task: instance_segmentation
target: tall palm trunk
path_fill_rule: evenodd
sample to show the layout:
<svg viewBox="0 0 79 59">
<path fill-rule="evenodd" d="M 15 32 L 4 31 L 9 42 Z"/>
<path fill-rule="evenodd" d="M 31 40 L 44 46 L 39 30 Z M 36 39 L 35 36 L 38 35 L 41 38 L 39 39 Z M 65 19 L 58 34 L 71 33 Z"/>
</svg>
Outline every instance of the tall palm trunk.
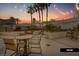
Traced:
<svg viewBox="0 0 79 59">
<path fill-rule="evenodd" d="M 43 10 L 41 10 L 41 14 L 42 20 L 41 19 L 42 22 L 42 26 L 43 24 Z"/>
<path fill-rule="evenodd" d="M 48 24 L 48 4 L 46 4 L 46 24 Z M 46 35 L 48 39 L 48 34 L 46 34 Z M 45 27 L 45 29 L 46 29 L 46 28 Z M 47 30 L 47 32 L 48 32 L 48 31 Z"/>
<path fill-rule="evenodd" d="M 32 14 L 30 14 L 31 18 L 31 30 L 32 28 L 33 23 L 32 18 Z"/>
<path fill-rule="evenodd" d="M 40 11 L 41 10 L 38 11 L 39 17 L 39 22 L 41 22 Z"/>
<path fill-rule="evenodd" d="M 18 20 L 17 23 L 18 25 Z"/>
<path fill-rule="evenodd" d="M 46 4 L 46 22 L 48 22 L 48 6 Z"/>
<path fill-rule="evenodd" d="M 39 23 L 41 29 L 41 21 L 40 10 L 38 11 L 39 17 Z"/>
<path fill-rule="evenodd" d="M 42 21 L 41 19 L 42 23 L 41 21 L 42 25 L 41 23 L 42 31 L 42 35 L 43 33 L 43 29 L 44 31 L 43 26 L 43 10 L 41 8 L 41 13 Z"/>
<path fill-rule="evenodd" d="M 19 20 L 17 18 L 16 22 L 18 25 Z"/>
<path fill-rule="evenodd" d="M 33 23 L 32 18 L 32 14 L 30 14 L 31 18 L 31 26 Z"/>
</svg>

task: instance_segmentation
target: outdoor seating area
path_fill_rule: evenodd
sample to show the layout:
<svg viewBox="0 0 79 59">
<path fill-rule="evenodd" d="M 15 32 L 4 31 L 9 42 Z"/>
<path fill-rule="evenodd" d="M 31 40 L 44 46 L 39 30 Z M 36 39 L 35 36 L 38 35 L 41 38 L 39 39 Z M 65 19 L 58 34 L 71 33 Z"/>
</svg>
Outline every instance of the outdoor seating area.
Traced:
<svg viewBox="0 0 79 59">
<path fill-rule="evenodd" d="M 2 49 L 4 50 L 3 55 L 5 56 L 9 53 L 8 50 L 14 51 L 9 54 L 11 56 L 36 56 L 37 54 L 37 56 L 52 55 L 59 55 L 57 54 L 62 55 L 69 55 L 69 54 L 73 55 L 76 53 L 68 53 L 60 52 L 60 48 L 67 47 L 71 47 L 75 48 L 78 47 L 79 43 L 78 44 L 79 40 L 75 41 L 74 42 L 75 39 L 74 37 L 74 40 L 71 40 L 70 37 L 66 37 L 67 33 L 67 32 L 54 32 L 52 33 L 48 32 L 44 32 L 44 34 L 47 34 L 48 38 L 44 37 L 47 35 L 42 35 L 41 36 L 40 31 L 36 31 L 31 34 L 30 32 L 30 34 L 28 33 L 26 35 L 26 31 L 24 35 L 23 33 L 25 32 L 7 32 L 6 33 L 2 32 L 0 34 L 0 39 L 3 39 L 5 47 Z M 62 34 L 63 33 L 63 35 L 58 35 L 61 34 Z M 75 54 L 78 55 L 79 53 Z M 20 33 L 22 34 L 20 35 L 19 33 Z M 68 44 L 71 43 L 73 44 Z M 27 31 L 29 32 L 31 31 Z M 13 35 L 14 34 L 16 35 Z M 54 46 L 55 45 L 57 46 Z M 57 50 L 54 50 L 55 49 Z"/>
<path fill-rule="evenodd" d="M 3 39 L 4 42 L 4 45 L 5 45 L 5 53 L 4 53 L 5 56 L 7 54 L 7 50 L 12 50 L 12 51 L 16 51 L 10 55 L 14 55 L 15 54 L 15 55 L 27 55 L 31 53 L 33 53 L 31 51 L 32 48 L 36 48 L 31 46 L 32 46 L 36 45 L 40 47 L 35 47 L 41 49 L 40 42 L 41 41 L 41 37 L 39 36 L 39 32 L 36 33 L 36 32 L 33 34 L 29 30 L 28 32 L 24 32 L 22 31 L 22 32 L 5 32 L 6 33 L 2 32 L 0 33 L 0 38 Z M 34 41 L 32 42 L 32 41 Z M 33 44 L 35 44 L 33 45 Z M 30 51 L 28 52 L 28 51 Z M 37 40 L 37 41 L 36 41 Z M 35 41 L 36 41 L 36 42 Z M 21 51 L 20 51 L 21 50 Z"/>
<path fill-rule="evenodd" d="M 79 48 L 79 4 L 71 3 L 73 4 L 69 3 L 65 4 L 61 3 L 62 4 L 52 3 L 28 3 L 30 4 L 25 3 L 21 4 L 20 2 L 20 4 L 16 3 L 12 4 L 7 4 L 3 3 L 5 4 L 0 4 L 0 8 L 2 8 L 0 12 L 2 16 L 0 16 L 1 17 L 3 17 L 0 20 L 0 56 L 75 56 L 79 55 L 79 50 L 77 53 L 73 51 L 71 52 L 72 51 L 67 52 L 63 52 L 62 53 L 61 48 L 71 48 L 71 49 L 75 48 Z M 74 10 L 75 7 L 75 12 Z M 78 14 L 77 16 L 75 15 Z"/>
<path fill-rule="evenodd" d="M 70 31 L 66 33 L 66 37 L 70 38 L 72 40 L 73 39 L 78 40 L 78 37 L 79 33 L 74 31 Z"/>
</svg>

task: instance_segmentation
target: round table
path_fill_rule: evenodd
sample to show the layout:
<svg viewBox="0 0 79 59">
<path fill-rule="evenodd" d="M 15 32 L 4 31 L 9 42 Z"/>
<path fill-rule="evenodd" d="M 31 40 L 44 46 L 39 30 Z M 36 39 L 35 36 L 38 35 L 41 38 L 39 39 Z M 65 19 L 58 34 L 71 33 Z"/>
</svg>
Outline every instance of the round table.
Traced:
<svg viewBox="0 0 79 59">
<path fill-rule="evenodd" d="M 4 35 L 0 35 L 0 38 L 3 39 L 10 39 L 23 40 L 25 43 L 24 47 L 24 51 L 23 55 L 26 56 L 28 55 L 27 46 L 27 44 L 28 40 L 33 36 L 31 34 L 28 34 L 24 35 L 20 35 L 16 36 Z"/>
</svg>

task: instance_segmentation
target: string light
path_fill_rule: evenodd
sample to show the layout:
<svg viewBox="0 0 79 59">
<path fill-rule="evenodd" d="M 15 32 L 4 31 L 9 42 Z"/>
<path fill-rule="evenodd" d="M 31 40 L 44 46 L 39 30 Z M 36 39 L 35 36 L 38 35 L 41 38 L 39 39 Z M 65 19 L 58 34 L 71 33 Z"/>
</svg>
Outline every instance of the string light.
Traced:
<svg viewBox="0 0 79 59">
<path fill-rule="evenodd" d="M 70 13 L 73 13 L 73 10 L 70 10 Z"/>
<path fill-rule="evenodd" d="M 61 9 L 56 8 L 57 11 L 63 15 L 67 15 L 65 13 L 60 10 Z"/>
<path fill-rule="evenodd" d="M 15 10 L 17 7 L 18 6 L 14 6 Z"/>
<path fill-rule="evenodd" d="M 68 15 L 69 13 L 67 10 L 66 14 Z"/>
<path fill-rule="evenodd" d="M 26 5 L 24 3 L 23 7 L 26 8 Z"/>
<path fill-rule="evenodd" d="M 54 8 L 56 8 L 56 5 L 54 3 Z"/>
<path fill-rule="evenodd" d="M 77 2 L 76 5 L 76 9 L 79 10 L 79 5 L 78 7 L 79 4 Z"/>
</svg>

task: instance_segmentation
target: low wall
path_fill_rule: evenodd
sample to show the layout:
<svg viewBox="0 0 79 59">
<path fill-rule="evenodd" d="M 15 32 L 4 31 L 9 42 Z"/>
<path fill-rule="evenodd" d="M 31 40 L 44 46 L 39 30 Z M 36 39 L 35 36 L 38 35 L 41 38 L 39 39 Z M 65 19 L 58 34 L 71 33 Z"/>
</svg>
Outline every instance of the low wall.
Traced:
<svg viewBox="0 0 79 59">
<path fill-rule="evenodd" d="M 11 32 L 0 32 L 1 35 L 16 35 L 14 36 L 21 34 L 25 32 L 23 31 L 15 31 Z"/>
<path fill-rule="evenodd" d="M 49 39 L 53 39 L 64 38 L 66 37 L 66 32 L 47 32 L 49 33 L 45 33 L 47 34 Z"/>
</svg>

